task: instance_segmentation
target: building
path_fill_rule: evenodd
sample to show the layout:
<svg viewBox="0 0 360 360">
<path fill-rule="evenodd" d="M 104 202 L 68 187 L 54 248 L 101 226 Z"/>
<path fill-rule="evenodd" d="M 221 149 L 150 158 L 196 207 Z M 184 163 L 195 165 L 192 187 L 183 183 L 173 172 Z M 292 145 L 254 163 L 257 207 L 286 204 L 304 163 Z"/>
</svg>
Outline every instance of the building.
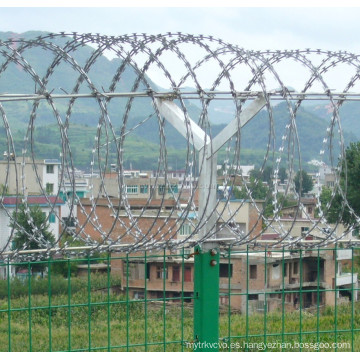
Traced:
<svg viewBox="0 0 360 360">
<path fill-rule="evenodd" d="M 232 272 L 230 282 L 230 293 L 241 293 L 246 295 L 231 295 L 231 306 L 245 312 L 282 310 L 283 303 L 286 310 L 296 310 L 299 306 L 306 308 L 322 307 L 326 305 L 333 306 L 336 302 L 347 301 L 353 295 L 356 302 L 358 298 L 357 290 L 352 293 L 351 289 L 357 289 L 357 273 L 355 274 L 342 272 L 343 263 L 351 260 L 351 250 L 345 249 L 330 249 L 293 251 L 280 249 L 269 251 L 265 249 L 247 252 L 239 251 L 232 254 L 231 260 Z M 219 283 L 225 294 L 229 291 L 229 282 Z M 226 304 L 230 296 L 224 296 L 222 302 Z"/>
<path fill-rule="evenodd" d="M 119 198 L 124 192 L 129 199 L 137 199 L 135 198 L 147 199 L 151 197 L 153 199 L 166 199 L 177 198 L 179 191 L 179 186 L 177 178 L 170 177 L 165 179 L 161 177 L 157 178 L 151 176 L 151 172 L 141 172 L 137 170 L 124 171 L 123 184 L 120 184 L 119 177 L 120 176 L 117 172 L 105 173 L 103 180 L 99 177 L 95 177 L 90 180 L 91 191 L 88 196 L 92 194 L 117 198 Z"/>
<path fill-rule="evenodd" d="M 45 193 L 51 195 L 57 195 L 59 188 L 58 182 L 60 161 L 56 159 L 34 160 L 29 158 L 15 157 L 5 154 L 4 155 L 4 160 L 0 161 L 0 183 L 6 187 L 6 193 L 9 194 L 36 195 L 41 195 Z"/>
<path fill-rule="evenodd" d="M 232 309 L 247 313 L 282 310 L 283 305 L 286 311 L 296 310 L 300 307 L 308 309 L 333 305 L 348 301 L 354 296 L 354 301 L 358 301 L 358 275 L 342 271 L 343 264 L 351 259 L 351 250 L 345 249 L 333 249 L 300 251 L 279 250 L 270 252 L 264 249 L 254 250 L 248 250 L 238 248 L 232 250 L 230 258 L 221 258 L 219 268 L 220 305 L 226 306 L 230 305 Z M 123 258 L 117 260 L 122 266 L 117 268 L 122 277 L 123 289 L 128 291 L 130 298 L 145 298 L 145 288 L 147 299 L 161 299 L 166 293 L 166 298 L 171 299 L 176 302 L 181 300 L 181 292 L 189 303 L 193 295 L 194 285 L 194 254 L 177 252 L 162 254 L 152 254 L 145 260 L 143 256 Z"/>
<path fill-rule="evenodd" d="M 194 289 L 194 250 L 190 247 L 184 250 L 170 251 L 158 254 L 152 253 L 145 261 L 142 255 L 138 257 L 129 256 L 128 258 L 121 257 L 116 260 L 112 260 L 112 271 L 118 272 L 122 278 L 122 284 L 126 284 L 127 290 L 130 296 L 136 298 L 144 298 L 146 287 L 147 297 L 153 299 L 162 298 L 165 291 L 167 298 L 173 298 L 173 301 L 180 301 L 180 295 L 183 290 L 185 298 L 192 296 Z M 224 201 L 218 204 L 218 212 L 223 215 L 217 225 L 218 231 L 218 236 L 222 238 L 238 238 L 244 236 L 249 230 L 253 228 L 253 236 L 259 235 L 262 229 L 262 223 L 255 206 L 249 201 L 236 200 L 228 203 Z M 197 224 L 197 211 L 190 211 L 185 219 L 181 219 L 182 212 L 178 212 L 178 229 L 176 233 L 176 240 L 181 241 L 189 238 Z M 232 289 L 240 289 L 241 284 L 238 275 L 241 271 L 241 259 L 238 259 L 230 265 L 233 278 Z M 228 260 L 221 258 L 220 269 L 220 286 L 223 290 L 228 284 Z M 233 228 L 224 225 L 229 219 L 229 210 L 235 215 L 232 220 Z M 225 303 L 225 297 L 221 296 L 220 302 Z M 197 240 L 196 233 L 191 239 Z M 262 209 L 262 201 L 257 204 Z M 233 306 L 240 308 L 240 303 Z"/>
<path fill-rule="evenodd" d="M 259 235 L 262 230 L 262 218 L 258 213 L 262 211 L 264 200 L 257 200 L 254 202 L 247 200 L 235 199 L 228 201 L 223 200 L 219 202 L 217 209 L 219 215 L 219 219 L 217 223 L 217 238 L 236 238 L 238 239 L 244 237 L 246 234 L 251 233 L 251 237 L 253 238 Z"/>
<path fill-rule="evenodd" d="M 143 236 L 144 241 L 165 241 L 176 238 L 176 211 L 173 211 L 177 202 L 173 199 L 156 199 L 149 201 L 146 199 L 129 199 L 125 204 L 124 199 L 109 199 L 101 198 L 94 200 L 84 198 L 79 200 L 77 224 L 76 231 L 80 236 L 101 242 L 105 239 L 121 241 L 121 243 L 128 244 L 134 243 L 134 239 Z M 96 203 L 96 209 L 93 208 L 93 202 Z M 131 216 L 128 214 L 131 209 Z"/>
<path fill-rule="evenodd" d="M 241 247 L 233 248 L 229 257 L 221 257 L 219 268 L 220 304 L 245 313 L 281 310 L 283 306 L 287 310 L 295 310 L 299 307 L 310 309 L 347 301 L 352 297 L 357 301 L 358 276 L 345 269 L 351 267 L 352 254 L 350 249 L 337 249 L 333 248 L 306 250 L 277 249 L 268 251 L 265 241 L 262 247 Z M 122 282 L 130 297 L 142 298 L 146 295 L 148 299 L 160 299 L 166 294 L 167 298 L 179 301 L 182 291 L 186 301 L 191 301 L 194 289 L 194 250 L 190 248 L 182 251 L 167 252 L 150 256 L 145 260 L 143 256 L 118 259 L 117 265 L 111 267 L 122 275 Z M 256 205 L 249 202 L 239 200 L 219 203 L 218 212 L 223 214 L 218 224 L 218 238 L 233 238 L 246 234 L 252 229 L 252 236 L 258 236 L 257 245 L 266 240 L 280 240 L 280 235 L 268 233 L 261 235 L 262 225 L 257 209 L 262 207 L 261 201 Z M 311 220 L 305 218 L 299 218 L 292 229 L 294 236 L 299 236 L 310 229 Z M 196 217 L 190 212 L 188 222 L 183 223 L 184 229 L 177 232 L 177 239 L 184 239 L 191 234 Z M 229 213 L 233 214 L 233 226 L 221 226 L 229 220 Z M 310 200 L 304 207 L 306 213 L 313 204 Z M 321 236 L 314 231 L 310 239 Z M 226 212 L 226 206 L 230 207 L 231 213 Z"/>
<path fill-rule="evenodd" d="M 78 203 L 79 199 L 86 197 L 89 191 L 89 180 L 83 177 L 75 177 L 72 179 L 65 178 L 60 185 L 60 191 L 59 196 L 63 199 L 64 203 L 61 208 L 61 215 L 62 225 L 67 227 L 67 231 L 71 232 L 75 230 L 77 218 L 78 208 Z"/>
</svg>

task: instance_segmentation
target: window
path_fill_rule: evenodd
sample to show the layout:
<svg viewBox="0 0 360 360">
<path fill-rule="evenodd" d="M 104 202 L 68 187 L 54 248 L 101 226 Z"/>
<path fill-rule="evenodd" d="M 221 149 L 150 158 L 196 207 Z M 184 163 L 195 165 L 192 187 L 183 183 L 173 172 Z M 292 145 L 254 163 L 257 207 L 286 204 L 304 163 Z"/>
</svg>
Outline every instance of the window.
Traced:
<svg viewBox="0 0 360 360">
<path fill-rule="evenodd" d="M 233 265 L 231 264 L 225 263 L 221 264 L 220 262 L 219 271 L 220 277 L 227 278 L 232 277 L 232 273 L 233 267 L 232 269 Z"/>
<path fill-rule="evenodd" d="M 165 185 L 159 185 L 158 187 L 158 191 L 159 195 L 163 195 L 165 192 Z"/>
<path fill-rule="evenodd" d="M 180 280 L 180 266 L 176 265 L 177 266 L 173 266 L 172 271 L 172 281 L 175 282 L 179 282 Z"/>
<path fill-rule="evenodd" d="M 307 233 L 309 231 L 309 227 L 301 227 L 301 233 Z"/>
<path fill-rule="evenodd" d="M 49 174 L 53 174 L 54 172 L 54 165 L 46 165 L 46 173 Z"/>
<path fill-rule="evenodd" d="M 293 274 L 298 274 L 298 262 L 294 262 L 293 265 Z"/>
<path fill-rule="evenodd" d="M 184 271 L 184 282 L 191 282 L 192 280 L 191 271 L 191 267 L 189 266 L 185 266 Z"/>
<path fill-rule="evenodd" d="M 145 297 L 145 295 L 143 291 L 135 291 L 134 294 L 134 299 L 144 299 Z"/>
<path fill-rule="evenodd" d="M 170 185 L 170 187 L 168 189 L 168 193 L 178 193 L 178 185 L 176 184 L 174 185 Z"/>
<path fill-rule="evenodd" d="M 148 192 L 148 185 L 140 185 L 140 193 L 143 194 L 147 194 Z"/>
<path fill-rule="evenodd" d="M 249 267 L 250 279 L 256 279 L 257 277 L 257 265 L 250 265 Z"/>
<path fill-rule="evenodd" d="M 258 294 L 248 294 L 248 300 L 258 300 Z"/>
<path fill-rule="evenodd" d="M 156 271 L 156 278 L 159 279 L 167 279 L 168 277 L 168 272 L 166 266 L 165 268 L 162 266 L 157 266 Z"/>
<path fill-rule="evenodd" d="M 50 183 L 47 183 L 46 186 L 46 193 L 49 194 L 53 194 L 54 190 L 54 184 Z"/>
<path fill-rule="evenodd" d="M 129 262 L 128 265 L 125 261 L 124 264 L 124 273 L 130 281 L 131 280 L 143 280 L 145 275 L 145 273 L 144 264 L 138 263 L 133 263 Z"/>
<path fill-rule="evenodd" d="M 150 280 L 151 266 L 151 264 L 150 263 L 146 263 L 146 279 Z"/>
<path fill-rule="evenodd" d="M 49 216 L 49 223 L 55 223 L 56 219 L 56 217 L 55 213 L 50 213 Z"/>
<path fill-rule="evenodd" d="M 220 296 L 220 304 L 223 305 L 228 305 L 229 303 L 229 297 L 227 296 Z"/>
<path fill-rule="evenodd" d="M 138 192 L 138 186 L 136 185 L 127 185 L 126 188 L 126 193 L 129 194 L 137 194 Z"/>
<path fill-rule="evenodd" d="M 186 223 L 184 224 L 182 224 L 179 231 L 180 235 L 190 235 L 192 231 L 192 228 L 190 224 Z"/>
</svg>

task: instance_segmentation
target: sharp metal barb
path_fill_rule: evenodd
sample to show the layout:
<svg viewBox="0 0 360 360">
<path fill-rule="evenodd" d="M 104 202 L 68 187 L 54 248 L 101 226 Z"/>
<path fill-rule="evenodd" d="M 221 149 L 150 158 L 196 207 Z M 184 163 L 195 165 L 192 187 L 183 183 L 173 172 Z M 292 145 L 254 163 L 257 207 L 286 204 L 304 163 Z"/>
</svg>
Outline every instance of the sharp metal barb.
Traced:
<svg viewBox="0 0 360 360">
<path fill-rule="evenodd" d="M 16 67 L 26 83 L 32 81 L 33 94 L 13 91 L 0 94 L 0 112 L 5 142 L 0 194 L 0 213 L 10 226 L 6 238 L 0 238 L 0 259 L 15 259 L 28 256 L 60 255 L 93 251 L 119 251 L 172 249 L 217 241 L 238 246 L 253 244 L 257 246 L 295 246 L 307 248 L 343 243 L 348 247 L 359 240 L 351 235 L 356 225 L 344 228 L 341 219 L 342 213 L 349 213 L 358 224 L 360 219 L 349 203 L 342 175 L 346 174 L 345 147 L 346 141 L 340 117 L 341 106 L 347 102 L 360 101 L 358 87 L 360 72 L 359 56 L 346 52 L 324 51 L 320 49 L 248 51 L 211 36 L 171 33 L 154 35 L 136 34 L 109 37 L 98 34 L 61 33 L 49 34 L 32 39 L 0 40 L 0 84 Z M 317 217 L 307 213 L 295 184 L 296 173 L 302 170 L 304 158 L 301 147 L 302 127 L 299 121 L 305 103 L 320 103 L 324 103 L 326 124 L 320 137 L 318 163 L 332 169 L 334 187 L 327 204 L 322 204 L 320 171 L 312 178 L 318 190 L 314 195 Z M 246 123 L 259 121 L 268 128 L 268 136 L 263 145 L 263 155 L 256 178 L 250 181 L 243 167 Z M 139 143 L 139 136 L 150 137 L 154 128 L 158 131 L 159 137 L 149 145 L 148 154 L 156 151 L 156 161 L 148 162 L 149 168 L 135 172 L 133 165 L 140 166 L 132 143 Z M 102 82 L 93 78 L 110 52 L 118 67 Z M 48 55 L 41 59 L 46 63 L 40 76 L 27 57 L 27 50 L 35 48 Z M 346 81 L 342 89 L 333 89 L 326 82 L 343 65 L 353 70 L 343 74 Z M 270 165 L 272 170 L 262 196 L 266 204 L 271 204 L 272 214 L 267 213 L 256 191 Z M 326 220 L 337 195 L 342 198 L 339 216 L 333 225 Z M 249 202 L 253 208 L 252 225 L 244 228 L 238 220 Z M 45 221 L 38 224 L 31 215 L 36 202 L 40 202 L 46 213 Z M 297 203 L 292 218 L 282 219 L 287 196 Z M 77 128 L 92 136 L 80 152 L 76 144 Z M 183 139 L 183 149 L 174 151 L 171 136 L 174 127 Z M 44 160 L 39 144 L 53 144 L 51 157 L 58 158 Z M 287 117 L 281 129 L 278 124 L 276 113 L 281 102 Z M 10 250 L 12 242 L 22 233 L 28 239 L 16 250 Z M 294 235 L 299 217 L 310 225 L 299 235 Z M 302 80 L 297 90 L 289 87 L 297 71 Z M 54 180 L 40 169 L 42 163 L 50 169 L 56 169 Z M 182 170 L 183 178 L 176 183 L 173 177 L 174 167 Z M 20 127 L 13 125 L 14 113 L 23 119 L 28 118 Z M 280 171 L 284 167 L 289 178 L 286 184 L 280 183 Z M 233 119 L 223 130 L 217 131 L 223 117 Z M 276 71 L 290 63 L 289 78 Z M 77 168 L 80 157 L 84 160 L 81 165 L 87 171 L 86 178 Z M 46 233 L 50 222 L 55 239 L 49 240 Z M 232 195 L 240 189 L 243 198 L 235 202 Z M 85 61 L 82 53 L 84 46 L 90 50 Z M 64 68 L 70 76 L 63 82 Z M 161 88 L 153 82 L 152 77 L 162 83 Z M 30 108 L 28 116 L 18 111 Z M 18 221 L 23 211 L 26 223 Z M 70 246 L 76 239 L 81 246 Z M 276 240 L 266 240 L 270 233 Z M 23 141 L 17 137 L 21 131 Z"/>
</svg>

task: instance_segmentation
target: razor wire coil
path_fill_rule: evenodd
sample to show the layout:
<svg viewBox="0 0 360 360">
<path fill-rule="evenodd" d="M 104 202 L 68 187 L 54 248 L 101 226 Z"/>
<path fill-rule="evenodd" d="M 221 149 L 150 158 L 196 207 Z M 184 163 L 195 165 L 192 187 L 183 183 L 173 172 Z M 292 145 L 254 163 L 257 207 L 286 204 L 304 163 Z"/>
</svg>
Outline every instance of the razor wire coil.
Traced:
<svg viewBox="0 0 360 360">
<path fill-rule="evenodd" d="M 340 172 L 346 172 L 345 143 L 339 111 L 345 101 L 359 100 L 360 94 L 356 92 L 360 70 L 358 55 L 349 53 L 318 50 L 248 51 L 210 36 L 170 33 L 157 35 L 135 34 L 117 37 L 63 32 L 59 34 L 48 34 L 32 39 L 14 38 L 0 41 L 0 84 L 13 74 L 18 76 L 11 84 L 25 82 L 23 93 L 4 91 L 0 96 L 0 109 L 3 133 L 6 138 L 6 153 L 19 159 L 19 167 L 7 156 L 0 208 L 9 220 L 15 223 L 22 203 L 28 215 L 31 211 L 29 203 L 29 181 L 25 169 L 29 164 L 33 166 L 36 182 L 49 209 L 48 221 L 51 213 L 55 213 L 61 226 L 55 243 L 49 243 L 42 234 L 45 224 L 39 227 L 28 218 L 33 231 L 29 232 L 21 226 L 11 228 L 8 237 L 0 249 L 1 258 L 18 258 L 22 253 L 35 259 L 37 255 L 71 253 L 77 249 L 65 235 L 70 234 L 71 241 L 78 238 L 86 252 L 106 251 L 173 250 L 185 246 L 191 247 L 217 238 L 218 232 L 227 231 L 229 238 L 216 239 L 235 246 L 250 244 L 262 246 L 262 236 L 268 232 L 277 234 L 277 239 L 270 246 L 289 246 L 310 248 L 316 246 L 327 246 L 347 237 L 355 228 L 354 224 L 342 231 L 340 220 L 335 224 L 327 224 L 326 215 L 337 193 L 341 194 L 343 200 L 340 214 L 348 209 L 358 222 L 359 218 L 347 201 L 346 192 L 340 185 Z M 231 104 L 233 117 L 238 120 L 251 101 L 262 95 L 267 103 L 263 111 L 268 119 L 268 138 L 260 171 L 261 175 L 270 161 L 273 165 L 272 186 L 268 188 L 266 199 L 272 202 L 273 216 L 267 217 L 242 174 L 237 173 L 248 196 L 233 206 L 230 192 L 219 198 L 211 212 L 219 219 L 202 238 L 198 234 L 207 224 L 206 212 L 199 213 L 197 198 L 199 191 L 197 180 L 204 168 L 205 158 L 199 155 L 194 145 L 194 130 L 191 125 L 192 106 L 196 105 L 198 112 L 195 122 L 204 130 L 205 138 L 213 139 L 211 107 L 215 102 Z M 303 212 L 300 196 L 296 193 L 293 179 L 297 170 L 303 169 L 297 116 L 305 101 L 320 99 L 328 102 L 331 114 L 319 152 L 319 159 L 335 170 L 335 185 L 324 213 L 319 191 L 316 195 L 318 218 L 313 218 Z M 141 209 L 134 211 L 125 180 L 126 165 L 125 156 L 129 138 L 140 128 L 154 119 L 158 128 L 158 161 L 153 171 L 151 187 Z M 98 122 L 94 130 L 94 140 L 88 153 L 90 180 L 87 204 L 76 194 L 76 166 L 71 138 L 77 110 L 83 101 L 90 101 L 95 109 Z M 176 103 L 182 114 L 186 130 L 183 166 L 184 172 L 190 179 L 189 189 L 180 188 L 178 194 L 173 191 L 170 174 L 167 134 L 168 126 L 158 107 L 158 100 L 169 100 Z M 51 114 L 60 142 L 58 187 L 57 192 L 50 195 L 44 187 L 42 177 L 36 165 L 38 158 L 36 140 L 38 124 L 45 113 Z M 242 129 L 239 125 L 237 133 L 225 144 L 223 154 L 223 189 L 234 188 L 236 179 L 231 172 L 242 164 Z M 25 135 L 21 145 L 15 138 L 11 122 L 12 112 L 11 104 L 26 104 L 28 113 Z M 302 87 L 299 92 L 289 88 L 287 79 L 280 72 L 289 64 L 301 67 L 308 76 L 302 80 Z M 75 226 L 70 227 L 56 210 L 56 199 L 60 199 L 66 183 L 70 185 L 72 196 L 64 196 L 70 214 L 76 211 L 83 218 L 74 217 Z M 343 89 L 335 92 L 327 82 L 327 76 L 342 66 L 349 67 L 349 78 Z M 285 104 L 288 119 L 280 140 L 276 138 L 274 107 L 280 100 Z M 285 197 L 292 193 L 297 202 L 297 210 L 289 227 L 284 226 L 281 220 Z M 258 216 L 248 229 L 243 229 L 236 221 L 237 214 L 250 202 Z M 107 187 L 108 170 L 112 160 L 116 158 L 116 198 Z M 301 212 L 312 225 L 300 236 L 293 236 L 292 231 Z M 285 188 L 283 200 L 278 199 L 280 166 L 287 169 L 289 180 Z M 111 59 L 112 77 L 101 83 L 97 74 L 104 65 L 105 57 Z M 12 241 L 18 230 L 27 233 L 28 241 L 20 248 L 10 251 Z M 5 201 L 10 181 L 15 183 L 16 202 L 13 209 L 6 206 Z M 99 205 L 108 207 L 111 223 L 105 228 L 98 210 Z M 149 112 L 134 125 L 135 112 L 143 104 Z M 33 54 L 42 54 L 48 62 L 47 67 L 38 68 Z M 151 79 L 154 74 L 160 74 L 165 85 L 160 88 Z M 191 227 L 191 232 L 181 237 L 178 230 L 185 224 Z M 315 231 L 319 234 L 317 243 L 303 241 Z M 61 76 L 67 70 L 73 83 L 62 84 Z M 154 189 L 164 186 L 163 194 L 157 198 Z M 34 251 L 29 246 L 34 240 L 42 250 Z M 145 228 L 140 221 L 150 219 Z M 210 186 L 216 186 L 216 179 L 212 178 Z M 99 187 L 93 186 L 96 174 Z M 10 180 L 11 168 L 16 173 Z M 320 189 L 320 179 L 318 174 L 316 181 Z M 80 51 L 86 48 L 86 58 Z M 186 191 L 186 202 L 181 200 Z M 262 180 L 257 177 L 255 186 Z M 152 206 L 156 199 L 157 207 Z M 113 110 L 118 107 L 118 114 Z"/>
</svg>

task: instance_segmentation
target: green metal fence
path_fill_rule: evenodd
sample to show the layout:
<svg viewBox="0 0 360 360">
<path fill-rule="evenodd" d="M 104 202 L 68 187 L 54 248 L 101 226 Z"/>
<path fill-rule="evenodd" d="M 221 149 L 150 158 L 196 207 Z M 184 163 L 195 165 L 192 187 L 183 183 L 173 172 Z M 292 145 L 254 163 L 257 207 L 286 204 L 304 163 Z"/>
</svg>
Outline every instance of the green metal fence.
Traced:
<svg viewBox="0 0 360 360">
<path fill-rule="evenodd" d="M 0 264 L 0 336 L 0 351 L 63 351 L 360 351 L 360 307 L 358 297 L 359 248 L 338 248 L 299 249 L 243 248 L 236 249 L 196 248 L 190 252 L 184 249 L 176 252 L 144 252 L 133 254 L 109 254 L 97 257 L 62 259 L 47 259 L 42 261 Z"/>
</svg>

